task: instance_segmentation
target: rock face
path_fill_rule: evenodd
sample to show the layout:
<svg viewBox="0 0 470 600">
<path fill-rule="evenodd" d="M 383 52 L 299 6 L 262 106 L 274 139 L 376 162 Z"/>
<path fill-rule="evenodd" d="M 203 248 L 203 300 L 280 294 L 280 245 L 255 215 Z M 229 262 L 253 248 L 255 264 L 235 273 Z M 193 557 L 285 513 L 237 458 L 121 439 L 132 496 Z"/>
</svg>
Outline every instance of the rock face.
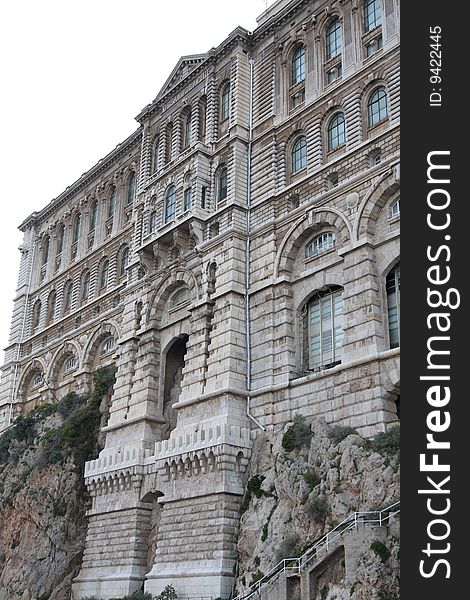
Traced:
<svg viewBox="0 0 470 600">
<path fill-rule="evenodd" d="M 83 477 L 83 462 L 97 451 L 98 428 L 101 418 L 100 407 L 108 389 L 109 379 L 103 371 L 100 377 L 95 378 L 95 390 L 90 397 L 80 397 L 73 394 L 66 396 L 57 406 L 45 405 L 17 420 L 15 425 L 0 437 L 0 600 L 69 600 L 72 580 L 78 573 L 85 544 L 86 526 L 85 514 L 88 503 Z"/>
<path fill-rule="evenodd" d="M 399 480 L 398 429 L 378 436 L 373 441 L 367 441 L 345 428 L 331 428 L 322 422 L 307 423 L 300 418 L 285 426 L 283 434 L 266 432 L 258 434 L 253 452 L 240 529 L 237 592 L 244 590 L 272 568 L 283 558 L 300 556 L 305 549 L 338 524 L 351 512 L 375 510 L 389 506 L 399 498 Z M 374 540 L 374 530 L 368 532 L 369 537 L 354 560 L 354 577 L 338 574 L 338 567 L 334 560 L 316 585 L 318 599 L 338 598 L 368 600 L 398 597 L 398 554 L 399 536 L 396 524 L 384 539 Z"/>
</svg>

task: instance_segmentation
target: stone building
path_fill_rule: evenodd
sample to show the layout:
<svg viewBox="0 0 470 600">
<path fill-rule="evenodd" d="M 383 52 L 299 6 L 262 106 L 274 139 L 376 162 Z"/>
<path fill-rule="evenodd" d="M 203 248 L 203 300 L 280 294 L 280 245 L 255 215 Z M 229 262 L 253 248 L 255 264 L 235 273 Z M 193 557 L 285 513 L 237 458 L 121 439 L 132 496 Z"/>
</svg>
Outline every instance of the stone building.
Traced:
<svg viewBox="0 0 470 600">
<path fill-rule="evenodd" d="M 136 116 L 139 128 L 60 195 L 20 224 L 24 237 L 16 298 L 0 391 L 0 427 L 7 427 L 14 417 L 43 402 L 54 401 L 71 389 L 87 392 L 96 366 L 114 363 L 117 369 L 103 451 L 86 466 L 85 480 L 93 500 L 83 566 L 74 586 L 74 599 L 89 595 L 107 598 L 142 588 L 157 594 L 170 582 L 183 596 L 228 598 L 233 585 L 240 500 L 253 437 L 260 428 L 281 428 L 297 413 L 352 427 L 369 436 L 399 419 L 399 0 L 279 0 L 260 17 L 254 33 L 238 27 L 217 47 L 204 54 L 181 57 L 157 97 Z"/>
</svg>

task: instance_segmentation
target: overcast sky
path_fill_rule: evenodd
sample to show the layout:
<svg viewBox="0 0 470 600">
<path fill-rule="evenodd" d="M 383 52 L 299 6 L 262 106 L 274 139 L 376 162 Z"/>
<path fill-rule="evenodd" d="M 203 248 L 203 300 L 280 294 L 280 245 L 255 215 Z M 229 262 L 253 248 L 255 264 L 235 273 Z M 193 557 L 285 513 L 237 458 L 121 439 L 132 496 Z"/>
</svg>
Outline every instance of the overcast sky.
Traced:
<svg viewBox="0 0 470 600">
<path fill-rule="evenodd" d="M 134 118 L 156 95 L 181 55 L 203 53 L 217 45 L 239 24 L 251 31 L 256 27 L 256 18 L 275 0 L 175 0 L 13 0 L 0 2 L 0 73 L 2 88 L 0 96 L 1 168 L 1 200 L 3 207 L 0 223 L 0 246 L 2 262 L 2 274 L 0 298 L 0 351 L 7 346 L 20 255 L 18 249 L 22 239 L 17 227 L 30 213 L 43 207 L 137 128 Z"/>
</svg>

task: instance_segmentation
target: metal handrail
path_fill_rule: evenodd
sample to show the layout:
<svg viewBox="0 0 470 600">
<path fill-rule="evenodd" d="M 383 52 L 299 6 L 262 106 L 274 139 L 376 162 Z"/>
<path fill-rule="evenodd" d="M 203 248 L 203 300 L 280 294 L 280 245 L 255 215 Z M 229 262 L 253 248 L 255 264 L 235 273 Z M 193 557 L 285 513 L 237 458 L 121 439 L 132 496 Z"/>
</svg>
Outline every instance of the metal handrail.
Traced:
<svg viewBox="0 0 470 600">
<path fill-rule="evenodd" d="M 289 571 L 293 571 L 300 574 L 305 567 L 317 556 L 319 550 L 324 547 L 328 550 L 329 546 L 338 539 L 342 537 L 344 533 L 352 529 L 356 529 L 359 524 L 377 524 L 380 526 L 392 517 L 400 512 L 400 502 L 399 500 L 381 511 L 358 511 L 350 514 L 340 523 L 314 543 L 302 556 L 298 557 L 285 558 L 278 563 L 265 575 L 245 592 L 237 596 L 232 600 L 247 600 L 255 594 L 260 594 L 261 590 L 271 583 L 274 583 L 281 574 Z"/>
</svg>

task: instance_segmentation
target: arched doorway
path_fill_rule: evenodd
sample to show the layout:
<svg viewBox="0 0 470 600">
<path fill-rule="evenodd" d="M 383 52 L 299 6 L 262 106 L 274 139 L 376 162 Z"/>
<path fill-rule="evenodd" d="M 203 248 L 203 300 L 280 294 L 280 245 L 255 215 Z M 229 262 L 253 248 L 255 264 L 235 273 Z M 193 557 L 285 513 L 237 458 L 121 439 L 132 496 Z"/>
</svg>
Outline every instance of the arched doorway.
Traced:
<svg viewBox="0 0 470 600">
<path fill-rule="evenodd" d="M 166 420 L 166 424 L 162 428 L 162 439 L 168 439 L 172 430 L 176 427 L 177 421 L 177 414 L 172 405 L 178 401 L 182 389 L 183 369 L 185 362 L 185 357 L 187 350 L 187 344 L 189 337 L 187 334 L 181 334 L 173 341 L 167 350 L 165 357 L 164 370 L 163 412 L 163 416 Z"/>
</svg>

